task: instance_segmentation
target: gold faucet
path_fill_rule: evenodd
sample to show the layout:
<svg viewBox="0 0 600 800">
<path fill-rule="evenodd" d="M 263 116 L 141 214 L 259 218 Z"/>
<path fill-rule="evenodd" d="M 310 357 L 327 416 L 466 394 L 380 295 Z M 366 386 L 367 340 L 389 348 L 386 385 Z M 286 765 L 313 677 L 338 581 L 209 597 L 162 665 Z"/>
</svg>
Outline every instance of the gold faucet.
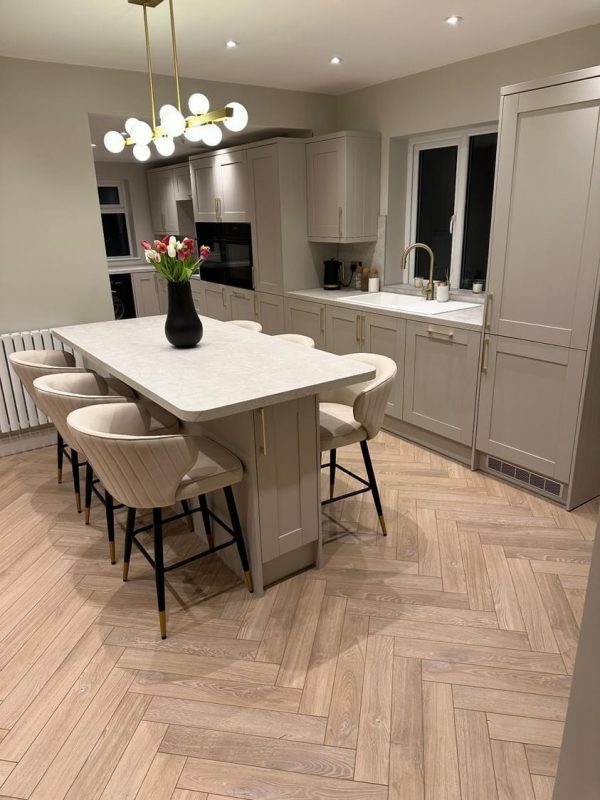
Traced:
<svg viewBox="0 0 600 800">
<path fill-rule="evenodd" d="M 427 286 L 423 287 L 422 292 L 425 296 L 426 300 L 433 300 L 434 290 L 434 284 L 433 280 L 434 272 L 434 253 L 430 247 L 422 243 L 415 243 L 407 246 L 402 255 L 401 261 L 401 265 L 404 270 L 408 255 L 413 249 L 422 248 L 429 254 L 430 265 L 429 263 L 429 281 Z"/>
</svg>

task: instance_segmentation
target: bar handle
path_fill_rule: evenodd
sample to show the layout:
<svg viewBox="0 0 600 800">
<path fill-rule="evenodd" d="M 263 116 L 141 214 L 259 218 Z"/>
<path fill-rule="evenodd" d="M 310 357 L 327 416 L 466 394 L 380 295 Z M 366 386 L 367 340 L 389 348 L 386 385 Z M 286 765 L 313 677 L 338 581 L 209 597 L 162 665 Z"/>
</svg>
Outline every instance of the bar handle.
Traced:
<svg viewBox="0 0 600 800">
<path fill-rule="evenodd" d="M 320 329 L 323 334 L 325 331 L 325 306 L 321 306 L 320 311 Z"/>
<path fill-rule="evenodd" d="M 355 338 L 357 342 L 361 342 L 361 316 L 360 314 L 356 314 L 355 321 Z"/>
<path fill-rule="evenodd" d="M 363 344 L 365 343 L 366 339 L 366 315 L 362 315 L 362 335 L 361 339 Z"/>
<path fill-rule="evenodd" d="M 223 307 L 226 307 L 226 299 L 225 288 L 223 285 L 222 290 L 222 299 Z"/>
<path fill-rule="evenodd" d="M 262 438 L 260 447 L 260 451 L 265 457 L 267 454 L 267 445 L 266 430 L 265 415 L 265 411 L 264 407 L 259 409 L 259 413 L 261 421 L 262 433 Z"/>
<path fill-rule="evenodd" d="M 490 341 L 488 336 L 484 338 L 483 348 L 481 368 L 481 373 L 485 375 L 488 371 L 489 349 L 489 343 Z"/>
<path fill-rule="evenodd" d="M 493 297 L 493 293 L 488 291 L 486 295 L 485 309 L 484 318 L 484 329 L 488 332 L 491 328 L 491 317 Z"/>
<path fill-rule="evenodd" d="M 338 234 L 339 238 L 342 238 L 342 221 L 343 211 L 342 206 L 338 207 Z"/>
<path fill-rule="evenodd" d="M 428 331 L 428 335 L 439 335 L 448 337 L 449 339 L 453 339 L 454 335 L 454 330 L 447 331 L 439 330 L 435 330 L 429 326 Z"/>
<path fill-rule="evenodd" d="M 256 292 L 255 291 L 253 299 L 254 303 L 254 314 L 257 319 L 259 315 L 258 298 Z"/>
</svg>

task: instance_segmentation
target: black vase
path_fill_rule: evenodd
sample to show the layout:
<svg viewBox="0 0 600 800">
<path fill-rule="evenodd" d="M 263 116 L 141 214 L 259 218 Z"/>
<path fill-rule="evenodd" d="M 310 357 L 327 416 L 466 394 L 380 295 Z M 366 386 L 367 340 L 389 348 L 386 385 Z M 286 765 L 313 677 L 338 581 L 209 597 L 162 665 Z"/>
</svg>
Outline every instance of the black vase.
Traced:
<svg viewBox="0 0 600 800">
<path fill-rule="evenodd" d="M 167 339 L 174 347 L 181 348 L 195 347 L 201 339 L 203 334 L 203 327 L 194 305 L 190 282 L 184 282 L 168 282 L 168 311 L 165 326 L 165 335 Z"/>
</svg>

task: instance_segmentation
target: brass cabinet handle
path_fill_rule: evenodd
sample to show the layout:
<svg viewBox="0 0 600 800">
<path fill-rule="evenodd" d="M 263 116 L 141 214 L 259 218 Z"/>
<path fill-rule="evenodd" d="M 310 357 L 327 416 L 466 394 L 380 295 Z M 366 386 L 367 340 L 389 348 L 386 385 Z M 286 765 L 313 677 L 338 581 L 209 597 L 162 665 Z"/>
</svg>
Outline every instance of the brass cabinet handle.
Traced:
<svg viewBox="0 0 600 800">
<path fill-rule="evenodd" d="M 226 302 L 225 287 L 222 287 L 222 299 L 223 307 L 226 307 Z"/>
<path fill-rule="evenodd" d="M 338 232 L 339 238 L 342 238 L 342 217 L 343 211 L 342 207 L 338 207 Z"/>
<path fill-rule="evenodd" d="M 489 349 L 489 341 L 490 343 L 489 337 L 485 337 L 483 345 L 482 361 L 481 368 L 481 373 L 483 374 L 487 373 L 488 369 Z"/>
<path fill-rule="evenodd" d="M 451 331 L 435 330 L 433 328 L 429 327 L 427 333 L 428 331 L 428 335 L 437 335 L 446 336 L 450 339 L 453 339 L 454 335 L 454 331 L 450 330 Z"/>
<path fill-rule="evenodd" d="M 261 417 L 262 435 L 262 441 L 260 446 L 260 450 L 263 455 L 267 456 L 267 445 L 266 430 L 265 415 L 265 411 L 264 407 L 259 409 L 260 419 Z"/>
<path fill-rule="evenodd" d="M 321 305 L 320 312 L 320 328 L 321 332 L 325 333 L 325 307 Z"/>
<path fill-rule="evenodd" d="M 259 315 L 258 297 L 256 293 L 255 291 L 253 299 L 254 303 L 254 314 L 257 319 Z"/>
<path fill-rule="evenodd" d="M 363 344 L 365 343 L 366 339 L 366 316 L 362 314 L 362 340 Z"/>
<path fill-rule="evenodd" d="M 484 330 L 489 331 L 491 327 L 491 315 L 493 296 L 493 292 L 487 292 L 485 305 L 484 324 Z"/>
<path fill-rule="evenodd" d="M 217 222 L 219 218 L 218 207 L 218 198 L 215 197 L 214 199 L 215 215 Z"/>
<path fill-rule="evenodd" d="M 357 342 L 361 341 L 360 327 L 361 321 L 361 315 L 357 314 L 355 318 L 355 338 Z"/>
</svg>

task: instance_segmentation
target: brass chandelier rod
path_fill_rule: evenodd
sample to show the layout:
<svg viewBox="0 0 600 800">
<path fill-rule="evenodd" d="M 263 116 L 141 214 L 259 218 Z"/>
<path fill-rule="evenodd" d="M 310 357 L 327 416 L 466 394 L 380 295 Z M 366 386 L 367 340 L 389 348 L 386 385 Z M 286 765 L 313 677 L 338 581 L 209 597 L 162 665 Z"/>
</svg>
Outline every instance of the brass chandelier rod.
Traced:
<svg viewBox="0 0 600 800">
<path fill-rule="evenodd" d="M 174 70 L 177 100 L 177 108 L 181 113 L 181 100 L 179 78 L 179 74 L 178 59 L 176 39 L 174 13 L 173 4 L 173 0 L 169 0 L 170 17 L 171 25 L 172 46 Z"/>
<path fill-rule="evenodd" d="M 152 124 L 153 132 L 156 128 L 156 120 L 155 99 L 153 79 L 152 63 L 147 14 L 147 7 L 145 3 L 143 6 L 143 11 L 147 59 L 150 93 L 152 117 Z"/>
</svg>

